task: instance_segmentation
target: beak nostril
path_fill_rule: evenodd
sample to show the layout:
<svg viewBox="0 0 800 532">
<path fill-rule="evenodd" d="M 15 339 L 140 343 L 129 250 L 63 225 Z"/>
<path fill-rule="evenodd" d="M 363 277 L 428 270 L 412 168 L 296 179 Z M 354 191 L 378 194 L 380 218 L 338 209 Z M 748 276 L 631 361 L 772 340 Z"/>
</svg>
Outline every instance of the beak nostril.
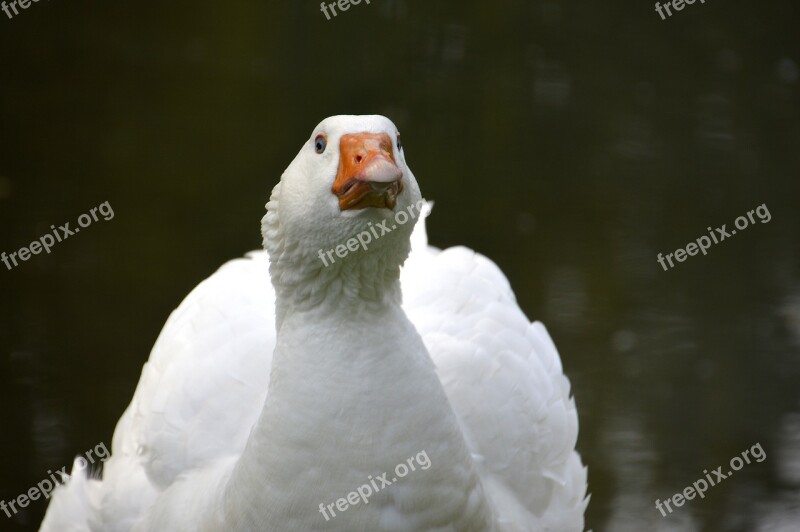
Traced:
<svg viewBox="0 0 800 532">
<path fill-rule="evenodd" d="M 355 158 L 356 163 L 359 164 L 362 162 L 363 158 L 364 157 L 360 154 L 357 154 Z"/>
</svg>

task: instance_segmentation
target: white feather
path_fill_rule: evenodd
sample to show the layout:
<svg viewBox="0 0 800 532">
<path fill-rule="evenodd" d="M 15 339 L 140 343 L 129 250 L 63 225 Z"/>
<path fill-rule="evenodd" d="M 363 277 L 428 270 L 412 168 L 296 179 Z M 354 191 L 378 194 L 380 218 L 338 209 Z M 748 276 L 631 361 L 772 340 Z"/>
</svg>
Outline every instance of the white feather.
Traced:
<svg viewBox="0 0 800 532">
<path fill-rule="evenodd" d="M 530 323 L 516 303 L 508 281 L 492 261 L 465 248 L 438 249 L 428 246 L 423 220 L 410 238 L 413 250 L 402 272 L 403 308 L 425 344 L 415 349 L 414 333 L 391 321 L 352 336 L 344 324 L 331 330 L 307 322 L 293 335 L 296 321 L 282 319 L 321 299 L 319 284 L 291 292 L 295 307 L 286 304 L 278 320 L 285 338 L 305 339 L 312 353 L 292 352 L 271 384 L 291 382 L 293 374 L 307 370 L 312 388 L 270 411 L 270 373 L 276 348 L 276 293 L 269 281 L 270 260 L 263 250 L 228 263 L 194 289 L 168 319 L 145 366 L 134 396 L 117 427 L 102 481 L 88 479 L 79 471 L 67 484 L 56 489 L 41 531 L 217 530 L 282 529 L 311 529 L 319 519 L 316 506 L 345 496 L 382 463 L 373 454 L 404 457 L 427 446 L 433 462 L 430 472 L 418 473 L 328 523 L 330 530 L 426 530 L 581 531 L 586 503 L 586 470 L 575 450 L 578 430 L 577 413 L 557 350 L 541 322 Z M 383 354 L 386 366 L 371 370 L 369 358 L 353 370 L 370 377 L 353 381 L 343 390 L 335 384 L 353 377 L 331 361 L 304 368 L 303 363 L 337 341 L 408 346 L 410 355 L 401 354 Z M 356 258 L 345 266 L 310 272 L 272 268 L 273 282 L 300 284 L 306 274 L 317 283 L 327 275 L 345 276 L 327 286 L 346 295 L 371 293 L 369 257 Z M 267 239 L 284 247 L 269 250 L 282 260 L 296 249 L 267 216 L 264 231 Z M 304 448 L 272 446 L 271 442 L 291 435 L 322 431 Z M 396 404 L 388 390 L 406 374 L 419 377 L 418 388 L 399 393 Z M 310 400 L 328 412 L 317 420 L 292 412 Z M 386 130 L 386 119 L 368 118 L 359 129 Z M 432 401 L 414 410 L 414 394 Z M 350 395 L 357 392 L 370 399 L 366 408 Z M 382 423 L 389 441 L 369 430 Z M 364 270 L 348 270 L 358 260 L 364 262 Z M 325 397 L 314 396 L 315 390 L 335 390 Z M 288 191 L 282 201 L 301 201 Z M 270 210 L 277 211 L 278 186 Z M 433 359 L 435 376 L 424 362 Z M 350 419 L 360 411 L 363 424 Z M 283 448 L 286 457 L 269 455 Z M 399 164 L 414 181 L 403 159 Z M 243 472 L 244 454 L 251 456 Z M 286 357 L 287 345 L 277 349 Z M 305 245 L 313 251 L 318 241 Z"/>
</svg>

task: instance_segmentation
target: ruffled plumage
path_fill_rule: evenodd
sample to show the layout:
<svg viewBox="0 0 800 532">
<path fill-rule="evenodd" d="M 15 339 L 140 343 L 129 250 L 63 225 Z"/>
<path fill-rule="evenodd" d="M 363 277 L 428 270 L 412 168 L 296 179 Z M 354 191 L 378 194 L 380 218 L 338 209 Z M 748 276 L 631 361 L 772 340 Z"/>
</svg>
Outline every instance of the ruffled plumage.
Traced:
<svg viewBox="0 0 800 532">
<path fill-rule="evenodd" d="M 41 531 L 105 531 L 149 530 L 161 525 L 182 530 L 249 529 L 243 525 L 230 527 L 230 522 L 251 523 L 259 517 L 232 519 L 230 499 L 242 494 L 227 485 L 245 473 L 234 469 L 249 446 L 261 445 L 271 436 L 264 417 L 276 344 L 276 283 L 285 293 L 279 315 L 315 305 L 334 294 L 338 297 L 381 296 L 382 282 L 391 283 L 394 259 L 380 254 L 362 270 L 347 270 L 355 261 L 328 269 L 308 260 L 296 269 L 298 241 L 287 241 L 278 214 L 280 184 L 275 191 L 264 224 L 265 245 L 273 258 L 273 269 L 267 252 L 259 251 L 229 262 L 195 288 L 168 319 L 144 367 L 134 397 L 118 423 L 102 480 L 84 478 L 79 470 L 67 484 L 56 489 Z M 404 526 L 416 529 L 483 530 L 490 515 L 496 531 L 581 531 L 586 504 L 586 470 L 575 450 L 578 431 L 577 413 L 557 350 L 542 323 L 531 323 L 520 310 L 507 279 L 492 261 L 462 246 L 441 251 L 428 245 L 423 219 L 411 236 L 411 253 L 401 273 L 403 309 L 424 343 L 421 372 L 429 353 L 445 394 L 431 411 L 443 411 L 441 439 L 425 440 L 426 427 L 418 427 L 419 435 L 407 433 L 414 420 L 406 420 L 404 438 L 438 446 L 440 461 L 452 453 L 453 464 L 443 463 L 437 474 L 458 477 L 451 485 L 441 478 L 431 485 L 419 475 L 393 503 L 389 498 L 346 515 L 357 522 L 378 523 L 387 530 Z M 423 500 L 435 496 L 465 507 L 475 515 L 445 524 Z M 369 280 L 375 269 L 388 271 L 377 284 L 349 284 Z M 314 505 L 290 510 L 319 520 Z M 453 414 L 459 437 L 447 436 L 448 416 Z M 401 263 L 408 248 L 408 236 L 398 249 L 397 264 Z M 320 426 L 316 438 L 324 439 L 331 426 Z M 385 334 L 402 334 L 389 323 Z M 408 493 L 412 485 L 431 492 Z M 307 334 L 314 335 L 315 323 L 307 323 Z M 350 275 L 348 282 L 339 282 L 339 275 Z M 465 441 L 468 455 L 459 457 Z M 319 493 L 327 493 L 324 486 L 314 485 Z M 431 388 L 429 397 L 440 397 Z"/>
</svg>

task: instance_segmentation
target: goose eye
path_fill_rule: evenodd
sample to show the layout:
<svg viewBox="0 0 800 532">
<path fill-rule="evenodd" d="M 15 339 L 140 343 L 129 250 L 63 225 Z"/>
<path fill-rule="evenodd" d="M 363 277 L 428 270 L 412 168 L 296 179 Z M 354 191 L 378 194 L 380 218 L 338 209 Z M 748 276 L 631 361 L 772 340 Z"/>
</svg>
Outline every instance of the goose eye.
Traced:
<svg viewBox="0 0 800 532">
<path fill-rule="evenodd" d="M 327 143 L 326 137 L 323 135 L 318 135 L 315 140 L 315 149 L 316 153 L 321 154 L 325 151 Z"/>
<path fill-rule="evenodd" d="M 399 151 L 402 151 L 402 146 L 399 132 L 397 135 L 397 147 Z"/>
</svg>

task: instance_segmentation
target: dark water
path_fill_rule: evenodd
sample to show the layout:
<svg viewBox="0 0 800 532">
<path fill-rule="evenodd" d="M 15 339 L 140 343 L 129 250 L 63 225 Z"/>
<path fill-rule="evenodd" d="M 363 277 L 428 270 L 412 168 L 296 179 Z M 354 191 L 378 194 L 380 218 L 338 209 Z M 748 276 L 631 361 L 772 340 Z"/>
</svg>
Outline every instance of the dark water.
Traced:
<svg viewBox="0 0 800 532">
<path fill-rule="evenodd" d="M 8 502 L 101 441 L 110 444 L 114 424 L 127 404 L 161 324 L 186 293 L 224 261 L 260 245 L 259 222 L 269 192 L 314 125 L 328 114 L 385 113 L 401 127 L 408 159 L 427 198 L 437 201 L 429 226 L 432 244 L 465 244 L 494 259 L 507 274 L 527 315 L 545 322 L 559 347 L 580 411 L 579 449 L 588 465 L 592 498 L 586 524 L 596 531 L 800 531 L 800 100 L 800 8 L 796 2 L 696 2 L 662 22 L 650 2 L 484 2 L 372 0 L 326 21 L 316 1 L 264 3 L 180 2 L 37 2 L 11 20 L 0 14 L 0 250 L 9 253 L 108 200 L 115 214 L 9 271 L 0 263 L 0 499 Z M 679 491 L 758 443 L 766 455 L 664 518 L 653 504 Z M 721 226 L 762 205 L 771 215 L 665 272 L 655 260 Z M 33 530 L 47 506 L 40 499 L 10 519 L 0 513 L 0 530 Z"/>
</svg>

